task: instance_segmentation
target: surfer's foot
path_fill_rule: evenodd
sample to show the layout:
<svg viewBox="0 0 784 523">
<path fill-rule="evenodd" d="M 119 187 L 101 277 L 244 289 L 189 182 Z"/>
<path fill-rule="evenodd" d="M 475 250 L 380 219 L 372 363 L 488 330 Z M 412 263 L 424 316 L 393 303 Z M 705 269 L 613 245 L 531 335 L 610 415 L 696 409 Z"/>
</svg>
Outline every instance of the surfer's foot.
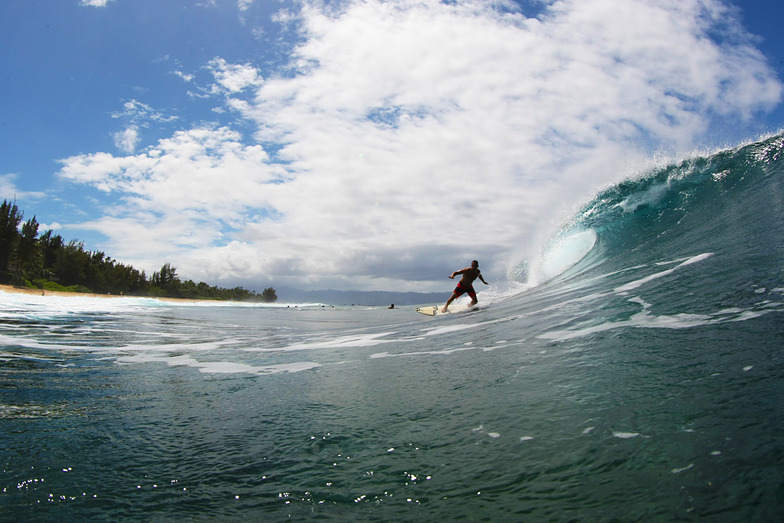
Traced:
<svg viewBox="0 0 784 523">
<path fill-rule="evenodd" d="M 442 313 L 446 313 L 447 311 L 447 307 L 443 307 L 441 311 Z"/>
</svg>

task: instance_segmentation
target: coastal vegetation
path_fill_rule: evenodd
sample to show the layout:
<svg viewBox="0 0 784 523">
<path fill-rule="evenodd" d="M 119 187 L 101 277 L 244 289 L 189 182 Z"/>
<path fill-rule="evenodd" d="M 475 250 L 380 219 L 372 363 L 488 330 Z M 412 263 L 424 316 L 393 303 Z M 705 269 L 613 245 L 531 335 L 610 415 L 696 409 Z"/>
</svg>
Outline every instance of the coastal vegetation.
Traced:
<svg viewBox="0 0 784 523">
<path fill-rule="evenodd" d="M 177 271 L 170 263 L 166 263 L 149 277 L 145 273 L 115 260 L 100 251 L 88 251 L 83 243 L 72 240 L 68 242 L 51 230 L 39 235 L 39 225 L 35 216 L 23 223 L 23 212 L 19 210 L 15 202 L 4 200 L 0 208 L 0 282 L 44 290 L 156 297 L 274 302 L 278 299 L 274 288 L 267 288 L 260 293 L 239 287 L 228 289 L 188 280 L 182 281 L 177 275 Z"/>
</svg>

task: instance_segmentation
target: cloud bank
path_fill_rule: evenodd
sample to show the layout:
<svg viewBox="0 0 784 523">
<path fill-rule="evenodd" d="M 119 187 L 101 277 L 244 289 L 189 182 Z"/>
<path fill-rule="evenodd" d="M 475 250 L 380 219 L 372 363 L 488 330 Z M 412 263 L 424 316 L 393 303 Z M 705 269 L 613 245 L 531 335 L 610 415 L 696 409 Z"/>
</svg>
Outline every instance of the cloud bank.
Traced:
<svg viewBox="0 0 784 523">
<path fill-rule="evenodd" d="M 109 1 L 114 1 L 112 0 L 80 0 L 80 4 L 78 4 L 82 6 L 95 7 L 105 7 Z"/>
<path fill-rule="evenodd" d="M 195 124 L 136 153 L 138 126 L 115 136 L 121 155 L 99 152 L 64 158 L 59 177 L 72 183 L 90 185 L 119 199 L 102 218 L 78 225 L 107 235 L 107 253 L 151 269 L 171 260 L 182 276 L 204 281 L 317 288 L 419 291 L 444 290 L 446 275 L 477 257 L 489 279 L 503 279 L 509 261 L 532 245 L 535 235 L 600 186 L 635 172 L 658 149 L 676 152 L 694 147 L 717 120 L 747 122 L 780 102 L 783 87 L 728 4 L 712 0 L 566 0 L 547 3 L 537 18 L 529 18 L 512 3 L 498 2 L 414 0 L 330 2 L 302 2 L 300 11 L 280 13 L 279 19 L 300 38 L 286 64 L 266 75 L 255 62 L 231 63 L 219 57 L 204 66 L 212 81 L 203 94 L 234 118 L 232 124 Z"/>
</svg>

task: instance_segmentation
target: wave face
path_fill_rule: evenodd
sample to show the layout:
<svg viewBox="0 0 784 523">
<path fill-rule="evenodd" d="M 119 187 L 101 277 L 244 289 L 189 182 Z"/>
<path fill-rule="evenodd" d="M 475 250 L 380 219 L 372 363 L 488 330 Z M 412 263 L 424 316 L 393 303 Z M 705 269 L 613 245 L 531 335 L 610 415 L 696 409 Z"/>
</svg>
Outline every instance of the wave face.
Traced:
<svg viewBox="0 0 784 523">
<path fill-rule="evenodd" d="M 584 207 L 551 243 L 550 251 L 567 250 L 566 262 L 552 264 L 547 251 L 540 271 L 548 283 L 533 295 L 558 288 L 562 291 L 570 285 L 625 298 L 634 287 L 657 304 L 657 310 L 681 314 L 712 314 L 731 309 L 747 314 L 767 313 L 781 294 L 784 248 L 784 136 L 778 135 L 759 142 L 705 157 L 692 158 L 607 189 Z"/>
<path fill-rule="evenodd" d="M 751 265 L 764 267 L 770 264 L 771 256 L 781 258 L 783 209 L 782 173 L 784 162 L 782 155 L 783 137 L 779 135 L 757 143 L 705 157 L 694 158 L 652 173 L 647 176 L 620 184 L 599 194 L 594 201 L 587 205 L 575 220 L 574 226 L 594 229 L 601 239 L 600 246 L 603 255 L 616 261 L 619 268 L 649 261 L 651 256 L 666 257 L 696 250 L 716 252 L 746 266 Z"/>
<path fill-rule="evenodd" d="M 284 520 L 443 521 L 666 520 L 779 521 L 783 515 L 781 434 L 784 430 L 784 217 L 784 135 L 707 156 L 691 158 L 605 190 L 583 208 L 552 241 L 540 261 L 517 268 L 537 285 L 505 292 L 492 288 L 479 293 L 479 311 L 428 318 L 411 310 L 364 307 L 258 307 L 230 304 L 193 306 L 127 298 L 96 299 L 0 294 L 0 515 L 8 520 Z"/>
</svg>

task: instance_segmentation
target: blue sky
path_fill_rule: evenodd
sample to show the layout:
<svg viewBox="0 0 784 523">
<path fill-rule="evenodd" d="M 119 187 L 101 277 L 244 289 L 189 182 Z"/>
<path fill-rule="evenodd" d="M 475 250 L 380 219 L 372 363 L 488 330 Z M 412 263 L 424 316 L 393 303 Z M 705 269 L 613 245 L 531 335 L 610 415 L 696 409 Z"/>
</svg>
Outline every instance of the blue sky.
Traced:
<svg viewBox="0 0 784 523">
<path fill-rule="evenodd" d="M 489 280 L 501 281 L 520 258 L 535 255 L 542 241 L 600 188 L 670 159 L 740 143 L 783 129 L 784 43 L 777 22 L 784 18 L 781 2 L 698 0 L 435 1 L 145 0 L 11 0 L 0 3 L 0 56 L 4 67 L 0 87 L 0 197 L 12 199 L 46 228 L 150 273 L 170 261 L 182 277 L 222 285 L 448 292 L 445 276 L 478 257 Z"/>
</svg>

